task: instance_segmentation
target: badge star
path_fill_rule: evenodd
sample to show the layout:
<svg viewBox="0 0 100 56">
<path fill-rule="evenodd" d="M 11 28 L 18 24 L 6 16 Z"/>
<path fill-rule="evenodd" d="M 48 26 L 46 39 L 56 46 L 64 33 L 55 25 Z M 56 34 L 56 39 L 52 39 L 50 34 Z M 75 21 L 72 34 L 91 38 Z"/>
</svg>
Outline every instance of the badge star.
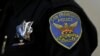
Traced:
<svg viewBox="0 0 100 56">
<path fill-rule="evenodd" d="M 30 22 L 22 21 L 24 22 L 16 27 L 17 35 L 20 39 L 30 40 L 30 35 L 33 31 L 32 27 L 33 21 L 28 21 Z"/>
</svg>

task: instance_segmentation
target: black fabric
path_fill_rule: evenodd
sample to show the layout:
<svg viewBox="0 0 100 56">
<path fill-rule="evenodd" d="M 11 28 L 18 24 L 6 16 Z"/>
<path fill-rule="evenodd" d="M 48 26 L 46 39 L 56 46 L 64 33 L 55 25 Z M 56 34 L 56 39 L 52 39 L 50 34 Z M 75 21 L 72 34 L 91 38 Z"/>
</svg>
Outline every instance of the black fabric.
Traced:
<svg viewBox="0 0 100 56">
<path fill-rule="evenodd" d="M 2 55 L 7 56 L 91 56 L 92 53 L 95 49 L 97 45 L 97 34 L 96 30 L 94 26 L 91 22 L 87 16 L 84 12 L 83 9 L 72 0 L 68 1 L 70 0 L 65 0 L 61 2 L 59 2 L 60 0 L 56 2 L 56 0 L 55 1 L 51 0 L 10 0 L 10 1 L 6 3 L 8 3 L 7 8 L 8 9 L 4 10 L 8 12 L 4 14 L 7 14 L 6 18 L 3 19 L 0 29 L 1 32 L 0 33 L 2 35 L 1 39 L 2 37 L 2 40 L 4 35 L 7 35 L 8 36 L 7 43 L 5 51 L 6 52 Z M 82 28 L 83 32 L 82 31 L 82 36 L 78 43 L 70 50 L 67 49 L 58 44 L 53 38 L 53 37 L 50 32 L 49 25 L 49 17 L 53 14 L 59 11 L 61 11 L 64 10 L 72 11 L 76 13 L 80 16 L 82 24 Z M 24 21 L 22 20 L 30 21 L 34 21 L 34 24 L 32 25 L 33 29 L 33 33 L 29 36 L 31 36 L 31 40 L 30 44 L 22 46 L 13 47 L 12 45 L 15 41 L 14 38 L 16 31 L 16 26 L 22 23 Z M 0 46 L 2 46 L 3 39 L 1 43 Z M 1 48 L 0 49 L 1 51 Z"/>
<path fill-rule="evenodd" d="M 2 44 L 4 40 L 4 35 L 6 34 L 5 30 L 6 31 L 5 29 L 7 25 L 9 19 L 13 13 L 13 9 L 11 8 L 13 8 L 11 2 L 11 0 L 0 0 L 0 10 L 1 8 L 0 13 L 0 52 L 1 54 L 1 50 Z"/>
<path fill-rule="evenodd" d="M 51 1 L 53 3 L 57 3 L 66 2 L 67 1 L 68 2 L 73 0 L 48 0 Z"/>
</svg>

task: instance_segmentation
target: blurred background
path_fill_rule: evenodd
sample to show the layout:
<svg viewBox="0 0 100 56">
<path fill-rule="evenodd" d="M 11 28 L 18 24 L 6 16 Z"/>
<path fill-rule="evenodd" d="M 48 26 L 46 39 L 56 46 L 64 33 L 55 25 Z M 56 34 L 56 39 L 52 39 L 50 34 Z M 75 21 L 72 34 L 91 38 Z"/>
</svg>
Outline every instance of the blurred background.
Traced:
<svg viewBox="0 0 100 56">
<path fill-rule="evenodd" d="M 98 32 L 98 46 L 94 52 L 93 52 L 92 56 L 100 56 L 100 0 L 75 0 L 84 10 L 85 12 L 88 16 L 92 22 L 96 27 Z"/>
</svg>

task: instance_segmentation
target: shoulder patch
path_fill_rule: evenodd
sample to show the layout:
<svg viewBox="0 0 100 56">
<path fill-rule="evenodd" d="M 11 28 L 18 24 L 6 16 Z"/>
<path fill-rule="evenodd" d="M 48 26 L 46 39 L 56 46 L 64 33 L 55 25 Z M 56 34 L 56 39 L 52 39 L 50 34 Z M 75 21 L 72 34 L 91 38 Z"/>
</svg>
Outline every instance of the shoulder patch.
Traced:
<svg viewBox="0 0 100 56">
<path fill-rule="evenodd" d="M 49 18 L 50 30 L 52 35 L 56 42 L 60 44 L 62 46 L 68 49 L 70 49 L 75 46 L 75 45 L 79 40 L 81 38 L 82 30 L 80 17 L 75 13 L 71 11 L 61 11 L 59 12 L 58 12 L 54 14 Z"/>
</svg>

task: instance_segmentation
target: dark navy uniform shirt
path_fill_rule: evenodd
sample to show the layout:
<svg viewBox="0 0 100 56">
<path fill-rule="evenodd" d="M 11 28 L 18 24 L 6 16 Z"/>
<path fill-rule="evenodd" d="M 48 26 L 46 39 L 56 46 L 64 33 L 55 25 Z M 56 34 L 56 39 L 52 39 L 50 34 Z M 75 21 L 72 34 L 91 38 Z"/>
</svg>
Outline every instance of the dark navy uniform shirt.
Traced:
<svg viewBox="0 0 100 56">
<path fill-rule="evenodd" d="M 82 8 L 73 0 L 7 0 L 9 1 L 5 1 L 4 5 L 5 3 L 4 9 L 5 9 L 2 13 L 0 17 L 0 46 L 0 50 L 2 50 L 3 40 L 4 42 L 4 36 L 7 35 L 7 41 L 5 49 L 5 52 L 2 54 L 0 55 L 9 56 L 91 56 L 92 53 L 95 49 L 97 45 L 97 34 L 96 30 L 94 26 L 91 22 L 87 16 L 84 12 Z M 49 18 L 54 14 L 60 11 L 65 11 L 65 10 L 74 12 L 75 13 L 80 17 L 81 25 L 82 29 L 82 33 L 79 40 L 78 41 L 71 49 L 68 49 L 64 47 L 60 44 L 55 40 L 53 35 L 52 34 L 50 29 L 48 28 L 50 27 Z M 30 44 L 26 44 L 22 46 L 12 46 L 12 44 L 16 42 L 15 38 L 14 38 L 16 34 L 16 26 L 20 25 L 23 21 L 32 21 L 34 22 L 32 26 L 33 30 L 33 31 L 30 36 L 31 40 L 31 41 L 27 42 Z M 2 3 L 1 1 L 0 3 Z"/>
</svg>

